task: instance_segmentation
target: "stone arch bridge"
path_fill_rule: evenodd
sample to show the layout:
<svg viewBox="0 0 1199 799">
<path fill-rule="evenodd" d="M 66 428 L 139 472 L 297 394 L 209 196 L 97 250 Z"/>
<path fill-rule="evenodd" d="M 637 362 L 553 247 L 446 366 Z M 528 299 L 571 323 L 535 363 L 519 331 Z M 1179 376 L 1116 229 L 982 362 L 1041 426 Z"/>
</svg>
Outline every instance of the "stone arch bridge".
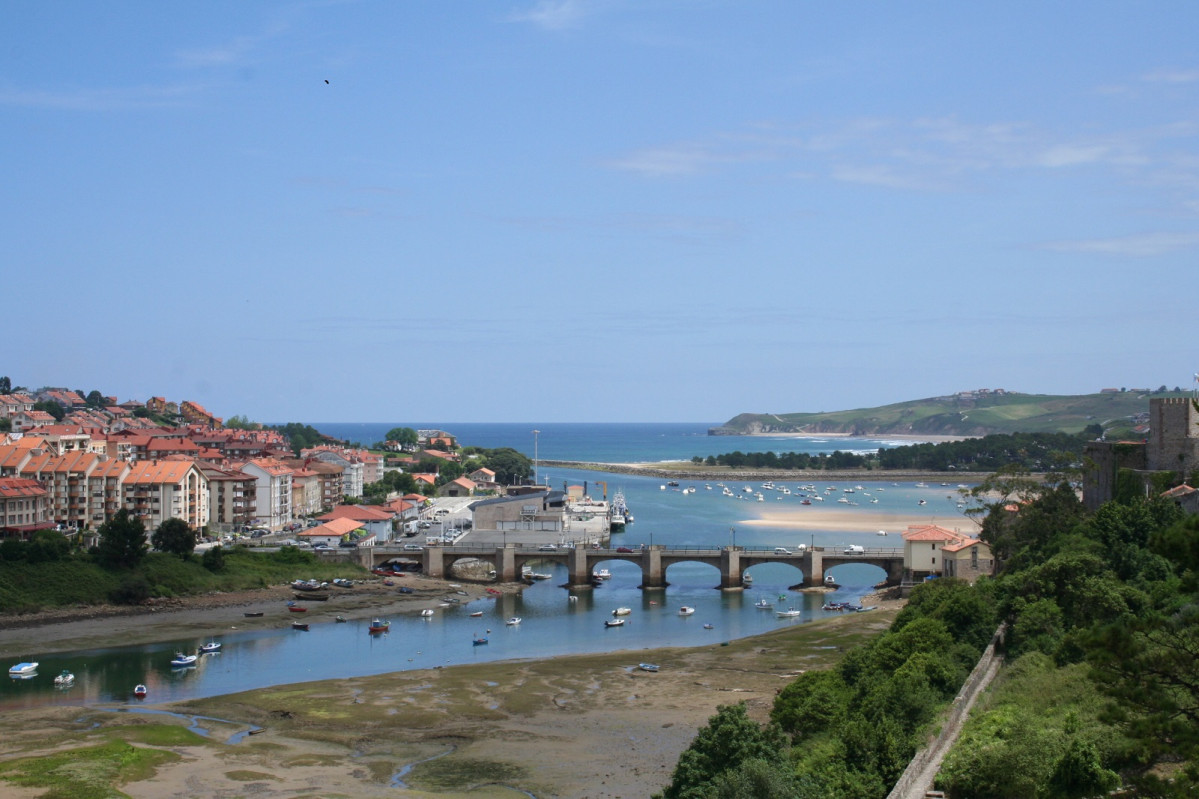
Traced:
<svg viewBox="0 0 1199 799">
<path fill-rule="evenodd" d="M 676 563 L 699 562 L 715 566 L 720 572 L 720 588 L 727 590 L 741 589 L 744 570 L 761 563 L 785 563 L 796 566 L 802 573 L 804 587 L 823 585 L 825 569 L 841 563 L 863 563 L 880 567 L 886 572 L 888 582 L 900 583 L 904 573 L 903 548 L 869 548 L 859 553 L 819 547 L 785 554 L 771 550 L 729 546 L 711 549 L 673 548 L 659 545 L 623 552 L 617 549 L 567 548 L 545 551 L 533 546 L 501 546 L 446 545 L 425 547 L 419 552 L 392 546 L 364 547 L 356 552 L 363 565 L 372 568 L 400 558 L 419 559 L 424 573 L 431 577 L 445 577 L 455 561 L 468 559 L 491 562 L 501 582 L 517 581 L 524 566 L 537 561 L 561 562 L 569 571 L 569 588 L 586 588 L 591 586 L 592 572 L 602 563 L 617 560 L 633 563 L 642 570 L 642 589 L 664 588 L 666 567 Z"/>
</svg>

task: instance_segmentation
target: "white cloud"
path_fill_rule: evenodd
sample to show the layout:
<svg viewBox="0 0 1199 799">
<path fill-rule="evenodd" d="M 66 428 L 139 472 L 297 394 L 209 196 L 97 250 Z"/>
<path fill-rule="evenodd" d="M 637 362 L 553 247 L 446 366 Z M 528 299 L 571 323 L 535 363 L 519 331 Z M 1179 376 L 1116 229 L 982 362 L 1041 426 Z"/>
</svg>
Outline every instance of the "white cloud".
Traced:
<svg viewBox="0 0 1199 799">
<path fill-rule="evenodd" d="M 709 151 L 694 145 L 679 145 L 674 147 L 666 147 L 636 151 L 623 158 L 611 161 L 610 165 L 620 170 L 631 171 L 653 177 L 688 175 L 699 173 L 710 163 L 715 160 Z"/>
<path fill-rule="evenodd" d="M 152 86 L 117 88 L 95 88 L 57 91 L 14 89 L 0 89 L 0 106 L 14 106 L 79 111 L 106 111 L 178 105 L 182 100 L 195 92 L 196 87 L 178 85 L 174 86 Z"/>
<path fill-rule="evenodd" d="M 1173 70 L 1164 70 L 1148 74 L 1143 77 L 1144 82 L 1156 83 L 1179 84 L 1186 84 L 1199 82 L 1199 69 L 1177 69 Z"/>
<path fill-rule="evenodd" d="M 513 13 L 510 18 L 515 21 L 530 22 L 547 30 L 560 30 L 579 26 L 590 10 L 579 0 L 541 0 L 534 7 L 526 11 Z"/>
<path fill-rule="evenodd" d="M 1090 253 L 1120 257 L 1151 257 L 1199 247 L 1199 233 L 1152 232 L 1121 237 L 1098 239 L 1049 242 L 1043 244 L 1038 248 L 1059 252 L 1073 252 Z"/>
</svg>

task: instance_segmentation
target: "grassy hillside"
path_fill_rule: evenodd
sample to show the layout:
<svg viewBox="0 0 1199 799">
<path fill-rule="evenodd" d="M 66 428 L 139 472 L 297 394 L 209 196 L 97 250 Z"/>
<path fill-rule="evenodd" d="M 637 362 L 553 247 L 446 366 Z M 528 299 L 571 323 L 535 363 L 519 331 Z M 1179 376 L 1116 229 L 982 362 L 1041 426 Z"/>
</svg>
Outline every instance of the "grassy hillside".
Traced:
<svg viewBox="0 0 1199 799">
<path fill-rule="evenodd" d="M 740 414 L 712 432 L 717 434 L 787 432 L 832 433 L 859 435 L 907 434 L 978 436 L 994 433 L 1039 432 L 1079 433 L 1089 425 L 1099 423 L 1109 432 L 1131 431 L 1138 414 L 1148 414 L 1150 397 L 1186 396 L 1185 392 L 1141 393 L 1126 391 L 1112 394 L 1046 395 L 1010 393 L 969 398 L 954 396 L 922 399 L 872 408 L 816 413 Z"/>
</svg>

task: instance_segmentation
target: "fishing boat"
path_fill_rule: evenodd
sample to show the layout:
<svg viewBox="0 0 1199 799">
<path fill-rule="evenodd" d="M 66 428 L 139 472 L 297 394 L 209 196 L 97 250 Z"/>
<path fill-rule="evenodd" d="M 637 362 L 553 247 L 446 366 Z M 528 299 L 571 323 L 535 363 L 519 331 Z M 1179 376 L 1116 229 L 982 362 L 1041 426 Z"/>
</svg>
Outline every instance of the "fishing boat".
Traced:
<svg viewBox="0 0 1199 799">
<path fill-rule="evenodd" d="M 483 612 L 481 611 L 476 611 L 469 614 L 470 617 L 481 617 L 483 616 Z"/>
<path fill-rule="evenodd" d="M 625 618 L 613 618 L 604 622 L 604 627 L 619 627 L 625 624 Z"/>
<path fill-rule="evenodd" d="M 197 660 L 197 655 L 189 655 L 181 652 L 177 652 L 170 662 L 171 667 L 182 668 L 194 666 Z"/>
<path fill-rule="evenodd" d="M 307 601 L 317 601 L 321 602 L 326 601 L 330 598 L 330 594 L 326 593 L 300 592 L 294 592 L 293 594 L 297 599 L 301 599 Z"/>
<path fill-rule="evenodd" d="M 703 626 L 704 629 L 708 629 L 709 630 L 714 629 L 714 625 L 710 623 L 705 623 Z"/>
<path fill-rule="evenodd" d="M 68 670 L 64 670 L 54 678 L 54 684 L 59 687 L 66 687 L 72 685 L 75 679 L 74 675 Z"/>
<path fill-rule="evenodd" d="M 287 605 L 289 612 L 296 613 L 302 613 L 307 612 L 307 608 L 299 605 L 294 602 L 289 601 Z"/>
<path fill-rule="evenodd" d="M 139 684 L 134 687 L 133 691 L 133 695 L 138 698 L 145 698 L 148 692 L 147 687 L 143 684 Z"/>
<path fill-rule="evenodd" d="M 655 664 L 647 663 L 641 663 L 637 666 L 640 670 L 648 672 L 659 672 L 659 666 Z"/>
<path fill-rule="evenodd" d="M 507 626 L 515 626 L 521 624 L 522 620 L 521 617 L 511 617 L 505 621 Z"/>
<path fill-rule="evenodd" d="M 694 614 L 695 608 L 691 606 L 683 606 L 678 610 L 678 615 L 683 616 L 688 616 Z"/>
<path fill-rule="evenodd" d="M 612 611 L 612 616 L 622 616 L 631 614 L 631 608 L 625 607 L 618 607 Z"/>
<path fill-rule="evenodd" d="M 781 610 L 776 612 L 777 617 L 782 618 L 792 618 L 801 616 L 801 611 L 790 606 L 787 610 Z"/>
<path fill-rule="evenodd" d="M 339 615 L 335 617 L 335 622 L 338 623 L 344 623 L 347 621 L 343 616 Z"/>
<path fill-rule="evenodd" d="M 244 617 L 252 618 L 257 617 L 261 617 L 265 614 L 261 611 L 255 612 L 244 612 Z"/>
<path fill-rule="evenodd" d="M 489 639 L 486 637 L 479 638 L 475 638 L 472 642 L 474 646 L 486 645 L 489 643 Z"/>
<path fill-rule="evenodd" d="M 421 611 L 420 614 L 422 617 L 427 618 L 434 616 L 434 610 L 426 608 Z"/>
<path fill-rule="evenodd" d="M 309 623 L 303 622 L 292 622 L 291 626 L 293 630 L 308 631 L 309 629 Z"/>
<path fill-rule="evenodd" d="M 201 645 L 199 651 L 204 654 L 215 653 L 221 651 L 222 644 L 210 638 L 210 642 Z"/>
<path fill-rule="evenodd" d="M 387 632 L 389 629 L 390 621 L 382 620 L 378 618 L 374 618 L 368 627 L 368 632 L 373 633 L 380 633 Z"/>
<path fill-rule="evenodd" d="M 9 673 L 10 677 L 23 678 L 35 675 L 38 667 L 38 662 L 21 662 L 9 668 Z"/>
<path fill-rule="evenodd" d="M 773 605 L 764 597 L 755 602 L 755 607 L 759 609 L 772 609 Z"/>
</svg>

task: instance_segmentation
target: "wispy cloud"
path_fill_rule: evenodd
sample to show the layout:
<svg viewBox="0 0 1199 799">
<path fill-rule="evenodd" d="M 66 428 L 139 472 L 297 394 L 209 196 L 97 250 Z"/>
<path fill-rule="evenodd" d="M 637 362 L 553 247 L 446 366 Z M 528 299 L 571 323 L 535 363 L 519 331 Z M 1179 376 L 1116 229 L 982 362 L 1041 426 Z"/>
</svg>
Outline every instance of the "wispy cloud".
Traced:
<svg viewBox="0 0 1199 799">
<path fill-rule="evenodd" d="M 34 108 L 80 111 L 108 111 L 181 105 L 188 98 L 197 92 L 197 87 L 188 85 L 152 86 L 63 90 L 0 89 L 0 106 L 16 106 Z"/>
<path fill-rule="evenodd" d="M 228 43 L 204 48 L 191 49 L 178 51 L 175 55 L 177 65 L 186 68 L 198 68 L 236 65 L 242 63 L 253 50 L 261 39 L 260 37 L 240 36 Z"/>
<path fill-rule="evenodd" d="M 1177 69 L 1156 71 L 1143 76 L 1143 81 L 1151 83 L 1182 84 L 1187 84 L 1199 82 L 1199 69 Z"/>
<path fill-rule="evenodd" d="M 578 27 L 592 10 L 580 0 L 541 0 L 528 10 L 515 12 L 510 16 L 511 21 L 528 22 L 548 30 L 560 30 Z"/>
<path fill-rule="evenodd" d="M 1152 257 L 1199 247 L 1199 233 L 1152 232 L 1121 237 L 1082 240 L 1047 242 L 1038 246 L 1039 249 L 1061 252 L 1076 252 L 1107 255 L 1118 257 Z"/>
</svg>

